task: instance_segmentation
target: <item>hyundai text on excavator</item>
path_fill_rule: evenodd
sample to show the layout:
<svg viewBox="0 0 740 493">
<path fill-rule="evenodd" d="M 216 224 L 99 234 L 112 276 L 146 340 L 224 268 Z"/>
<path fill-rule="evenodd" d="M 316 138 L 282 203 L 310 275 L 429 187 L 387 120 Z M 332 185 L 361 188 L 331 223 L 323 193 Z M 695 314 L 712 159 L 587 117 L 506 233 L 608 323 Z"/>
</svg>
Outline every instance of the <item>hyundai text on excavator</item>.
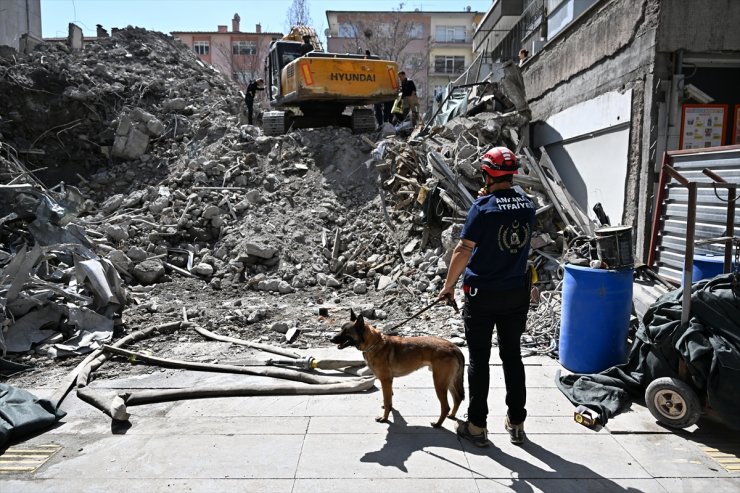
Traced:
<svg viewBox="0 0 740 493">
<path fill-rule="evenodd" d="M 362 108 L 367 105 L 394 100 L 399 92 L 397 64 L 372 55 L 336 54 L 316 50 L 320 45 L 313 29 L 297 25 L 283 39 L 272 42 L 265 64 L 266 91 L 273 110 L 263 113 L 263 131 L 265 135 L 281 135 L 291 128 L 305 128 L 335 125 L 349 127 L 356 133 L 373 131 L 376 127 L 373 108 Z M 300 41 L 305 35 L 310 37 L 314 50 L 302 55 L 304 44 Z M 345 112 L 351 107 L 351 115 Z"/>
</svg>

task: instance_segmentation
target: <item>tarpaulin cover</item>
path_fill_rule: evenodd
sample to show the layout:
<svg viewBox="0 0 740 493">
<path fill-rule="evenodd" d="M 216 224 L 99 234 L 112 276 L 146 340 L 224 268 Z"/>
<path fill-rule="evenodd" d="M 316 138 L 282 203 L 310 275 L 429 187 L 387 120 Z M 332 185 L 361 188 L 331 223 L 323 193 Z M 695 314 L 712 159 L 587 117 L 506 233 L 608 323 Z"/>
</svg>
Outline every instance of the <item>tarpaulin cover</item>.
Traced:
<svg viewBox="0 0 740 493">
<path fill-rule="evenodd" d="M 600 413 L 603 425 L 612 417 L 629 408 L 632 400 L 644 398 L 645 389 L 653 380 L 663 377 L 679 378 L 678 369 L 681 358 L 686 364 L 689 376 L 688 382 L 725 423 L 732 428 L 740 429 L 740 299 L 732 290 L 732 273 L 692 284 L 690 321 L 685 327 L 681 327 L 682 289 L 675 290 L 660 297 L 646 312 L 625 364 L 610 368 L 598 374 L 557 376 L 556 383 L 562 392 L 576 405 L 584 405 Z"/>
<path fill-rule="evenodd" d="M 56 410 L 52 404 L 46 399 L 41 399 L 26 391 L 9 385 L 0 383 L 0 450 L 4 449 L 10 442 L 36 433 L 47 428 L 66 415 L 63 411 Z"/>
</svg>

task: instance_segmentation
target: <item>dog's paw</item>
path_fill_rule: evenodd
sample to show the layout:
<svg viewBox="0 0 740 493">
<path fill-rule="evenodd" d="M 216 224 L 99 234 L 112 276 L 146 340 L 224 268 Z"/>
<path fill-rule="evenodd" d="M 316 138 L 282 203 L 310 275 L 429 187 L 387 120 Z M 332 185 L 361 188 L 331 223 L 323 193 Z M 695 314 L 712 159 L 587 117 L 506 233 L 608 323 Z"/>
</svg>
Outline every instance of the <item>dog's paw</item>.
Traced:
<svg viewBox="0 0 740 493">
<path fill-rule="evenodd" d="M 442 427 L 442 424 L 437 422 L 431 422 L 431 426 L 435 428 L 439 428 Z"/>
</svg>

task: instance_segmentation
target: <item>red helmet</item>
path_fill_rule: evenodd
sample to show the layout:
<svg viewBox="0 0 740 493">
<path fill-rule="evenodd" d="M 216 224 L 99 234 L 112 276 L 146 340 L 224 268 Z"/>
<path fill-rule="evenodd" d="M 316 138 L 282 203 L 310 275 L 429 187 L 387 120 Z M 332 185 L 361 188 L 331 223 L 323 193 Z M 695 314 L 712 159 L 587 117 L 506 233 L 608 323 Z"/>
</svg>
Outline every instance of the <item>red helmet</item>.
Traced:
<svg viewBox="0 0 740 493">
<path fill-rule="evenodd" d="M 494 147 L 485 153 L 481 159 L 482 171 L 493 177 L 508 175 L 518 174 L 517 170 L 519 166 L 516 155 L 509 149 L 505 147 Z"/>
</svg>

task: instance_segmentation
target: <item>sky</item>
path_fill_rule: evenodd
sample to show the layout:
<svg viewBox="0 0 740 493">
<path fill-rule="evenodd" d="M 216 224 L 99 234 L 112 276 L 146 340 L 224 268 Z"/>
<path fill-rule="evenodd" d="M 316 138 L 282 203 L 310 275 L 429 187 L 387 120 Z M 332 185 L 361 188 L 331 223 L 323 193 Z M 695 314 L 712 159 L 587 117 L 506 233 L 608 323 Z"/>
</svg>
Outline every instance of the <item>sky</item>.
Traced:
<svg viewBox="0 0 740 493">
<path fill-rule="evenodd" d="M 82 28 L 85 36 L 95 36 L 97 23 L 109 31 L 112 26 L 122 28 L 130 25 L 167 33 L 174 31 L 215 31 L 218 25 L 227 25 L 231 31 L 231 20 L 235 13 L 239 13 L 241 20 L 241 31 L 253 32 L 257 23 L 261 24 L 263 32 L 287 32 L 286 13 L 293 0 L 243 0 L 239 1 L 221 0 L 41 0 L 43 37 L 66 37 L 68 33 L 68 23 L 73 22 Z M 327 26 L 325 11 L 330 10 L 383 11 L 399 10 L 400 0 L 307 0 L 313 27 L 321 34 Z M 492 4 L 492 0 L 410 0 L 403 3 L 402 11 L 463 11 L 469 5 L 473 11 L 485 12 Z"/>
</svg>

